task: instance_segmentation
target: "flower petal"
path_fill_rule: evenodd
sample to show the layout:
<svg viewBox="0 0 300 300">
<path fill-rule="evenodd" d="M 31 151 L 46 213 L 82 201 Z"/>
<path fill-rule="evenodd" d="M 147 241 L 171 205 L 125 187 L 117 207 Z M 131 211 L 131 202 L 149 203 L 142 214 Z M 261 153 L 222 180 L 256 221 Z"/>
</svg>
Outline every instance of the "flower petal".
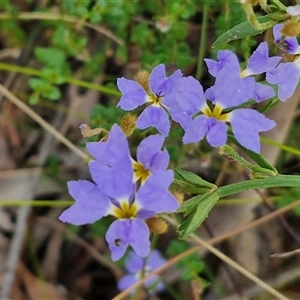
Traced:
<svg viewBox="0 0 300 300">
<path fill-rule="evenodd" d="M 165 171 L 158 171 L 150 177 L 147 180 L 144 185 L 142 185 L 138 191 L 135 199 L 136 203 L 138 203 L 142 210 L 151 211 L 157 213 L 170 212 L 174 212 L 179 208 L 179 204 L 175 197 L 168 191 L 169 187 L 174 180 L 173 171 L 171 170 L 167 170 Z"/>
<path fill-rule="evenodd" d="M 154 171 L 157 169 L 165 169 L 168 167 L 169 161 L 169 155 L 167 151 L 168 150 L 161 150 L 162 147 L 164 142 L 164 137 L 160 135 L 151 135 L 144 139 L 139 145 L 137 149 L 137 158 L 138 162 L 142 163 L 145 168 L 149 170 Z"/>
<path fill-rule="evenodd" d="M 223 108 L 227 108 L 239 105 L 249 100 L 252 96 L 255 83 L 255 79 L 251 77 L 241 78 L 240 77 L 239 73 L 228 73 L 226 69 L 222 69 L 218 74 L 216 78 L 215 85 L 209 89 L 214 89 L 215 99 L 214 104 L 220 104 Z M 208 96 L 207 92 L 205 95 Z"/>
<path fill-rule="evenodd" d="M 134 251 L 130 251 L 126 261 L 125 267 L 128 272 L 131 273 L 136 273 L 141 270 L 142 270 L 145 265 L 144 266 L 145 259 L 140 256 L 137 255 Z"/>
<path fill-rule="evenodd" d="M 162 83 L 166 80 L 166 75 L 165 66 L 164 64 L 160 64 L 154 68 L 151 73 L 149 77 L 149 85 L 152 92 L 157 95 L 160 95 L 161 91 L 161 87 Z"/>
<path fill-rule="evenodd" d="M 84 180 L 80 180 L 76 181 L 68 181 L 68 187 L 70 195 L 74 198 L 76 202 L 72 206 L 67 209 L 59 216 L 59 220 L 76 225 L 81 225 L 93 223 L 98 220 L 107 215 L 108 215 L 111 208 L 111 203 L 109 199 L 94 183 Z"/>
<path fill-rule="evenodd" d="M 274 91 L 271 87 L 264 84 L 256 83 L 255 82 L 254 90 L 252 98 L 257 102 L 271 98 L 275 96 L 275 92 Z"/>
<path fill-rule="evenodd" d="M 111 253 L 112 260 L 115 261 L 119 259 L 124 255 L 127 248 L 130 245 L 136 253 L 140 256 L 145 257 L 149 254 L 150 250 L 150 233 L 148 228 L 146 224 L 142 220 L 138 219 L 118 219 L 111 224 L 106 233 L 106 240 L 110 249 Z"/>
<path fill-rule="evenodd" d="M 227 139 L 227 126 L 223 121 L 219 121 L 213 118 L 209 118 L 209 127 L 208 131 L 206 135 L 206 138 L 209 144 L 213 147 L 217 147 L 222 146 L 226 143 Z"/>
<path fill-rule="evenodd" d="M 168 115 L 162 107 L 158 106 L 151 105 L 145 109 L 140 115 L 136 123 L 137 128 L 142 129 L 144 129 L 153 126 L 164 136 L 167 136 L 169 132 L 170 128 L 170 124 L 169 120 Z"/>
<path fill-rule="evenodd" d="M 131 224 L 130 229 L 128 233 L 128 238 L 129 244 L 133 249 L 139 256 L 144 257 L 148 256 L 150 252 L 150 232 L 148 227 L 145 222 L 137 218 L 129 220 Z"/>
<path fill-rule="evenodd" d="M 182 73 L 180 70 L 176 70 L 172 75 L 167 78 L 166 75 L 165 65 L 161 64 L 159 65 L 153 69 L 149 77 L 149 83 L 151 91 L 155 94 L 162 97 L 171 92 L 171 91 L 178 80 L 182 77 Z"/>
<path fill-rule="evenodd" d="M 256 50 L 253 52 L 248 61 L 247 69 L 243 72 L 247 72 L 247 76 L 254 74 L 260 74 L 265 72 L 268 71 L 276 66 L 281 59 L 280 57 L 274 57 L 270 58 L 268 57 L 269 51 L 268 47 L 266 42 L 261 42 L 263 43 L 260 43 Z"/>
<path fill-rule="evenodd" d="M 237 109 L 232 112 L 230 122 L 232 126 L 232 130 L 235 137 L 240 144 L 246 148 L 255 152 L 258 153 L 260 152 L 260 147 L 259 132 L 263 132 L 271 129 L 277 125 L 274 121 L 267 118 L 264 115 L 253 109 L 244 109 Z"/>
<path fill-rule="evenodd" d="M 143 104 L 145 104 L 147 99 L 147 95 L 145 91 L 137 82 L 133 80 L 129 80 L 123 77 L 117 79 L 117 85 L 119 89 L 122 93 L 123 94 L 120 100 L 117 105 L 117 107 L 121 107 L 124 110 L 132 110 Z"/>
<path fill-rule="evenodd" d="M 111 129 L 109 133 L 107 141 L 103 142 L 104 141 L 96 142 L 90 142 L 86 144 L 89 153 L 99 161 L 105 164 L 110 166 L 114 166 L 119 159 L 125 155 L 130 157 L 130 153 L 127 139 L 120 127 L 116 124 L 114 124 Z"/>
<path fill-rule="evenodd" d="M 105 238 L 108 244 L 109 248 L 111 252 L 111 256 L 113 261 L 119 260 L 124 255 L 127 248 L 129 244 L 128 239 L 128 233 L 130 229 L 130 220 L 117 219 L 110 225 L 106 233 Z"/>
<path fill-rule="evenodd" d="M 168 108 L 171 113 L 180 113 L 185 114 L 192 115 L 199 111 L 200 108 L 204 105 L 205 101 L 202 85 L 196 79 L 191 76 L 187 76 L 189 77 L 184 77 L 179 79 L 174 86 L 171 93 L 167 94 L 162 101 L 162 104 Z"/>
<path fill-rule="evenodd" d="M 299 5 L 292 6 L 288 6 L 286 9 L 286 11 L 289 15 L 294 16 L 299 16 L 300 14 L 300 5 L 298 4 Z"/>
<path fill-rule="evenodd" d="M 220 71 L 226 68 L 228 73 L 233 74 L 239 74 L 240 70 L 239 62 L 236 56 L 232 51 L 228 50 L 219 50 L 217 56 L 219 60 L 220 61 L 216 61 L 211 59 L 204 59 L 208 68 L 209 73 L 213 76 L 216 77 Z"/>
<path fill-rule="evenodd" d="M 185 144 L 190 143 L 194 143 L 198 142 L 204 138 L 207 132 L 209 123 L 209 119 L 204 115 L 200 115 L 190 122 L 190 125 L 185 129 L 185 133 L 183 137 L 183 143 Z"/>
<path fill-rule="evenodd" d="M 120 291 L 122 291 L 128 288 L 132 285 L 137 282 L 139 278 L 137 278 L 136 274 L 129 274 L 125 275 L 119 279 L 117 286 Z"/>
<path fill-rule="evenodd" d="M 129 198 L 132 194 L 134 188 L 132 163 L 131 159 L 124 155 L 123 158 L 119 159 L 114 167 L 108 167 L 97 161 L 93 161 L 89 163 L 89 167 L 91 175 L 93 180 L 101 191 L 107 195 L 115 199 L 120 200 L 125 198 Z"/>
<path fill-rule="evenodd" d="M 269 83 L 278 85 L 278 96 L 279 100 L 284 101 L 288 98 L 291 97 L 295 90 L 297 86 L 299 79 L 300 74 L 299 73 L 299 69 L 296 64 L 297 63 L 290 62 L 286 62 L 288 63 L 281 63 L 278 67 L 266 73 L 266 79 Z"/>
</svg>

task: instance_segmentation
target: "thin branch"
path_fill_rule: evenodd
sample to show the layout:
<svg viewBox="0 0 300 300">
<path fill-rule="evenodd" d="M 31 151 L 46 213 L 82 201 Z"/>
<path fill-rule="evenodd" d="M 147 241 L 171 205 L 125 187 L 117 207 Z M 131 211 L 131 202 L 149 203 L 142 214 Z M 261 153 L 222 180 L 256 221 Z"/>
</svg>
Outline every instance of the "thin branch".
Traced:
<svg viewBox="0 0 300 300">
<path fill-rule="evenodd" d="M 281 300 L 289 300 L 289 298 L 288 298 L 279 292 L 259 278 L 240 265 L 217 249 L 205 241 L 195 235 L 193 235 L 194 240 L 200 245 L 207 249 L 208 250 L 224 262 L 239 272 L 252 281 L 258 285 L 263 289 L 268 292 L 272 295 Z"/>
<path fill-rule="evenodd" d="M 90 158 L 90 156 L 78 148 L 72 143 L 67 139 L 59 132 L 43 119 L 29 107 L 14 95 L 2 85 L 0 83 L 0 93 L 1 93 L 9 100 L 13 103 L 34 120 L 42 127 L 51 134 L 58 140 L 73 152 L 83 159 L 84 161 L 88 161 Z"/>
<path fill-rule="evenodd" d="M 122 45 L 124 44 L 123 40 L 118 37 L 109 30 L 102 26 L 96 26 L 91 24 L 87 22 L 80 22 L 80 19 L 77 18 L 69 15 L 59 14 L 60 13 L 46 12 L 20 12 L 18 15 L 14 16 L 8 13 L 0 13 L 0 20 L 3 19 L 13 19 L 15 18 L 21 20 L 51 20 L 55 21 L 58 20 L 62 20 L 66 22 L 77 24 L 81 24 L 88 28 L 90 28 L 106 36 L 117 43 L 117 44 Z"/>
</svg>

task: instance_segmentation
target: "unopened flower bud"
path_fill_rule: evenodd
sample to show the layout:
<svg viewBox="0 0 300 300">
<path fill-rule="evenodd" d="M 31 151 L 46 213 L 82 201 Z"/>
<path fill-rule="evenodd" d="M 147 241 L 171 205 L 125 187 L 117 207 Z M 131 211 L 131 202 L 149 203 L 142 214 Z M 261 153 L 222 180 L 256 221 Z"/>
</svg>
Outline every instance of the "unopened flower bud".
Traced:
<svg viewBox="0 0 300 300">
<path fill-rule="evenodd" d="M 142 87 L 145 91 L 148 91 L 150 89 L 149 86 L 149 72 L 148 72 L 144 70 L 140 70 L 135 77 L 135 79 Z"/>
<path fill-rule="evenodd" d="M 133 132 L 136 126 L 136 123 L 137 119 L 136 115 L 128 113 L 122 118 L 120 122 L 120 126 L 123 132 L 127 137 L 132 135 Z"/>
<path fill-rule="evenodd" d="M 293 21 L 289 22 L 286 22 L 281 30 L 281 33 L 286 36 L 298 36 L 300 33 L 300 24 L 298 22 L 294 22 Z"/>
<path fill-rule="evenodd" d="M 151 232 L 157 234 L 161 234 L 165 233 L 168 229 L 168 224 L 163 220 L 159 218 L 153 217 L 154 218 L 147 219 L 146 222 L 148 227 Z"/>
<path fill-rule="evenodd" d="M 289 54 L 283 54 L 282 56 L 285 62 L 294 62 L 297 57 L 297 55 Z"/>
<path fill-rule="evenodd" d="M 172 192 L 175 197 L 180 204 L 182 204 L 184 201 L 184 196 L 185 194 L 180 192 L 174 191 Z"/>
</svg>

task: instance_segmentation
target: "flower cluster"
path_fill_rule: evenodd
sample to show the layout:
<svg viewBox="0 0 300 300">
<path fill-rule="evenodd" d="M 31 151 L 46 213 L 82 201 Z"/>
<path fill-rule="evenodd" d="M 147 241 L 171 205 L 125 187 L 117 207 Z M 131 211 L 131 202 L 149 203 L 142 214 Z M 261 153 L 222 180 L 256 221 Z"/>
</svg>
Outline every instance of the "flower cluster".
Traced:
<svg viewBox="0 0 300 300">
<path fill-rule="evenodd" d="M 161 64 L 154 68 L 149 77 L 141 80 L 140 85 L 137 81 L 120 78 L 116 81 L 118 86 L 123 95 L 118 104 L 124 110 L 132 110 L 146 103 L 147 106 L 140 115 L 136 123 L 137 129 L 144 129 L 153 126 L 164 136 L 168 135 L 170 128 L 168 113 L 169 112 L 173 120 L 178 122 L 183 126 L 191 119 L 192 115 L 198 111 L 199 107 L 199 99 L 201 96 L 202 88 L 199 82 L 192 77 L 183 77 L 181 70 L 175 71 L 171 76 L 166 77 L 165 65 Z"/>
<path fill-rule="evenodd" d="M 252 98 L 257 102 L 271 98 L 275 95 L 274 91 L 270 86 L 256 82 L 252 75 L 267 73 L 270 78 L 272 72 L 278 64 L 281 58 L 268 56 L 269 51 L 266 43 L 261 43 L 249 59 L 247 68 L 241 72 L 239 63 L 235 54 L 228 50 L 218 51 L 218 62 L 210 59 L 205 60 L 210 74 L 215 77 L 215 84 L 204 92 L 200 83 L 191 76 L 183 77 L 180 70 L 175 71 L 170 77 L 166 78 L 164 65 L 160 65 L 153 69 L 148 80 L 140 82 L 123 78 L 117 79 L 118 86 L 123 95 L 118 105 L 125 110 L 131 110 L 143 104 L 148 104 L 139 117 L 136 124 L 137 128 L 142 129 L 153 126 L 164 135 L 168 134 L 170 127 L 167 111 L 172 119 L 180 124 L 184 130 L 183 143 L 195 143 L 206 137 L 209 144 L 214 147 L 223 146 L 227 141 L 228 124 L 232 125 L 230 129 L 239 143 L 246 148 L 255 152 L 260 152 L 259 133 L 271 129 L 275 126 L 275 122 L 267 118 L 262 114 L 251 108 L 240 108 Z"/>
<path fill-rule="evenodd" d="M 122 96 L 117 105 L 127 111 L 144 108 L 138 117 L 135 126 L 139 129 L 155 127 L 160 134 L 150 135 L 142 140 L 136 150 L 136 160 L 132 159 L 127 138 L 121 128 L 116 124 L 112 126 L 106 140 L 87 143 L 87 149 L 94 158 L 89 164 L 92 181 L 82 180 L 68 182 L 69 193 L 75 199 L 75 203 L 61 214 L 59 220 L 76 225 L 89 224 L 109 215 L 115 218 L 107 230 L 105 237 L 109 247 L 113 261 L 120 259 L 130 245 L 134 252 L 130 252 L 126 267 L 129 273 L 119 281 L 119 290 L 125 289 L 139 279 L 142 272 L 150 272 L 165 262 L 156 251 L 150 252 L 150 232 L 153 221 L 158 214 L 175 212 L 180 205 L 169 189 L 174 179 L 173 171 L 168 168 L 170 158 L 168 151 L 162 147 L 171 129 L 170 117 L 184 129 L 183 144 L 195 143 L 205 138 L 212 147 L 222 147 L 227 143 L 228 132 L 233 134 L 240 145 L 256 153 L 260 153 L 260 144 L 259 133 L 272 129 L 276 123 L 248 105 L 270 99 L 275 96 L 273 85 L 277 86 L 279 100 L 284 101 L 292 95 L 298 83 L 300 75 L 300 47 L 295 36 L 287 36 L 282 23 L 273 27 L 274 41 L 284 52 L 283 60 L 278 56 L 269 57 L 269 50 L 266 42 L 260 43 L 249 59 L 245 69 L 241 70 L 237 56 L 229 50 L 218 51 L 217 60 L 205 59 L 208 71 L 215 79 L 214 85 L 204 90 L 201 84 L 191 76 L 185 77 L 179 69 L 167 78 L 165 65 L 161 64 L 155 67 L 150 74 L 144 71 L 139 72 L 135 80 L 119 78 L 117 84 Z M 265 75 L 266 83 L 257 83 L 255 75 Z M 152 285 L 158 278 L 154 278 L 146 282 L 145 287 Z M 162 289 L 162 285 L 158 284 L 155 289 Z M 299 13 L 292 10 L 290 14 Z"/>
<path fill-rule="evenodd" d="M 88 164 L 93 182 L 82 180 L 68 182 L 69 193 L 76 201 L 73 205 L 62 213 L 59 218 L 61 221 L 77 225 L 82 225 L 92 223 L 106 216 L 110 215 L 116 218 L 109 228 L 106 234 L 106 240 L 111 252 L 112 260 L 118 260 L 123 256 L 128 246 L 132 247 L 139 256 L 146 257 L 150 252 L 150 232 L 145 220 L 154 217 L 157 213 L 175 212 L 180 205 L 168 189 L 173 180 L 173 171 L 166 169 L 169 163 L 169 156 L 166 150 L 160 150 L 165 139 L 160 135 L 150 136 L 142 141 L 137 150 L 137 162 L 131 158 L 127 139 L 118 125 L 114 125 L 109 133 L 107 141 L 87 143 L 87 148 L 95 159 Z"/>
<path fill-rule="evenodd" d="M 120 279 L 118 283 L 118 287 L 121 291 L 126 289 L 148 274 L 162 266 L 166 261 L 157 250 L 153 250 L 146 259 L 139 256 L 135 253 L 131 251 L 128 256 L 126 262 L 125 267 L 127 274 Z M 160 281 L 158 276 L 156 275 L 147 280 L 144 285 L 148 290 L 152 290 L 158 292 L 164 289 L 164 284 Z"/>
</svg>

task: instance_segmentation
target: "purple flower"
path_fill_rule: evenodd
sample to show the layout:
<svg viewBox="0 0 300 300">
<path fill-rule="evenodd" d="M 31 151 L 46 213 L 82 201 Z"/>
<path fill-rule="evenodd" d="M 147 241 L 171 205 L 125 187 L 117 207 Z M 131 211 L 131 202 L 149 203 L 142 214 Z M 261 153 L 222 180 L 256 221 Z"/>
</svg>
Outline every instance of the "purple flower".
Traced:
<svg viewBox="0 0 300 300">
<path fill-rule="evenodd" d="M 252 98 L 257 102 L 273 97 L 275 94 L 272 88 L 266 85 L 255 82 L 254 78 L 248 77 L 252 75 L 257 75 L 268 71 L 274 68 L 278 63 L 281 58 L 279 57 L 269 57 L 268 54 L 269 50 L 268 49 L 267 43 L 264 42 L 259 44 L 259 45 L 249 58 L 247 68 L 241 72 L 239 62 L 235 54 L 228 50 L 219 51 L 217 55 L 219 62 L 211 59 L 205 59 L 210 74 L 216 78 L 220 71 L 227 69 L 227 75 L 234 79 L 236 88 L 235 91 L 234 96 L 240 98 L 239 102 L 242 103 L 246 101 L 250 98 Z"/>
<path fill-rule="evenodd" d="M 214 147 L 219 147 L 224 145 L 227 141 L 227 134 L 228 128 L 227 123 L 230 123 L 234 135 L 238 142 L 243 146 L 248 149 L 258 153 L 260 151 L 259 132 L 270 130 L 276 125 L 275 122 L 267 118 L 262 114 L 252 109 L 242 108 L 232 109 L 236 106 L 242 104 L 240 97 L 236 96 L 237 90 L 235 78 L 228 75 L 225 67 L 216 74 L 216 81 L 214 86 L 208 89 L 205 93 L 206 97 L 212 104 L 205 104 L 201 109 L 202 114 L 195 117 L 188 127 L 185 128 L 185 134 L 183 138 L 183 143 L 189 143 L 201 141 L 205 137 L 210 145 Z M 245 97 L 245 101 L 248 100 L 245 92 L 241 92 L 242 97 Z"/>
<path fill-rule="evenodd" d="M 139 162 L 133 162 L 129 150 L 128 143 L 125 136 L 117 125 L 113 125 L 106 142 L 89 143 L 88 148 L 91 153 L 97 159 L 89 164 L 91 176 L 94 182 L 83 180 L 68 182 L 69 194 L 75 199 L 75 203 L 61 214 L 59 220 L 76 225 L 82 225 L 92 223 L 108 215 L 117 218 L 110 226 L 106 234 L 106 240 L 111 252 L 112 260 L 118 260 L 123 256 L 128 246 L 132 247 L 137 254 L 143 257 L 148 256 L 150 249 L 150 243 L 149 239 L 150 233 L 145 221 L 159 213 L 174 212 L 179 206 L 177 200 L 168 190 L 173 180 L 173 170 L 166 170 L 169 160 L 166 150 L 160 150 L 163 142 L 163 137 L 158 135 L 149 137 L 142 141 L 137 151 Z M 144 163 L 149 173 L 141 179 L 143 184 L 137 186 L 134 165 Z"/>
<path fill-rule="evenodd" d="M 168 135 L 170 129 L 170 125 L 168 111 L 172 118 L 183 126 L 190 121 L 191 117 L 200 107 L 204 99 L 201 100 L 202 88 L 198 81 L 191 77 L 183 77 L 180 70 L 175 71 L 171 76 L 166 77 L 165 65 L 161 64 L 153 69 L 149 77 L 149 90 L 144 90 L 142 86 L 135 81 L 122 78 L 118 78 L 117 83 L 118 87 L 123 94 L 117 106 L 125 110 L 132 110 L 144 104 L 148 105 L 140 115 L 136 123 L 137 128 L 144 129 L 153 126 L 164 136 Z"/>
<path fill-rule="evenodd" d="M 299 63 L 300 65 L 300 60 L 298 61 L 284 63 L 280 63 L 277 68 L 274 69 L 266 74 L 266 78 L 269 83 L 274 84 L 278 86 L 278 97 L 280 101 L 284 101 L 290 97 L 291 97 L 295 90 L 298 84 L 300 76 L 300 70 Z"/>
<path fill-rule="evenodd" d="M 93 142 L 87 143 L 87 148 L 91 154 L 95 157 L 95 161 L 90 162 L 90 168 L 94 177 L 92 178 L 102 190 L 111 195 L 112 192 L 108 190 L 111 186 L 114 190 L 114 186 L 121 184 L 118 182 L 112 184 L 115 180 L 115 173 L 119 173 L 118 163 L 122 158 L 124 161 L 123 165 L 133 169 L 133 176 L 132 183 L 140 180 L 143 184 L 147 178 L 160 170 L 166 170 L 169 164 L 169 155 L 166 149 L 161 150 L 164 142 L 164 137 L 158 134 L 149 136 L 142 141 L 137 148 L 137 159 L 136 161 L 131 158 L 128 143 L 126 137 L 118 125 L 114 124 L 110 132 L 107 141 L 108 142 Z M 123 179 L 126 181 L 132 180 L 127 177 Z M 102 176 L 102 172 L 106 173 L 106 177 Z M 126 177 L 129 171 L 125 172 Z M 128 162 L 131 161 L 131 167 Z"/>
<path fill-rule="evenodd" d="M 288 61 L 280 63 L 276 68 L 269 70 L 266 74 L 266 79 L 269 83 L 274 84 L 278 86 L 278 96 L 279 100 L 284 101 L 292 96 L 298 84 L 300 76 L 300 59 L 298 56 L 300 53 L 300 47 L 296 37 L 284 37 L 280 31 L 284 24 L 278 24 L 273 27 L 273 32 L 275 44 L 287 54 L 288 54 Z"/>
<path fill-rule="evenodd" d="M 119 290 L 124 290 L 128 288 L 139 280 L 143 277 L 162 266 L 166 261 L 157 250 L 153 250 L 147 258 L 143 258 L 137 255 L 133 252 L 130 252 L 127 260 L 125 266 L 127 273 L 128 273 L 119 280 L 118 285 Z M 145 283 L 145 287 L 150 290 L 155 291 L 160 291 L 164 289 L 164 284 L 159 280 L 159 276 L 155 275 L 147 280 Z"/>
<path fill-rule="evenodd" d="M 166 170 L 169 164 L 169 154 L 166 149 L 162 150 L 161 149 L 164 142 L 164 136 L 158 135 L 152 135 L 144 139 L 139 145 L 137 149 L 137 161 L 131 160 L 133 161 L 134 179 L 136 181 L 141 180 L 141 183 L 144 183 L 146 179 L 157 171 L 162 170 Z"/>
<path fill-rule="evenodd" d="M 273 31 L 274 41 L 277 46 L 286 53 L 289 54 L 299 54 L 300 52 L 300 46 L 299 46 L 297 38 L 294 36 L 285 36 L 281 33 L 281 29 L 284 27 L 283 23 L 279 23 L 281 24 L 277 24 L 273 27 Z"/>
<path fill-rule="evenodd" d="M 266 42 L 262 42 L 252 54 L 248 60 L 248 62 L 247 66 L 245 70 L 241 72 L 241 76 L 244 77 L 252 75 L 256 75 L 264 73 L 276 67 L 281 59 L 282 58 L 278 56 L 270 57 L 268 56 L 269 50 Z"/>
</svg>

